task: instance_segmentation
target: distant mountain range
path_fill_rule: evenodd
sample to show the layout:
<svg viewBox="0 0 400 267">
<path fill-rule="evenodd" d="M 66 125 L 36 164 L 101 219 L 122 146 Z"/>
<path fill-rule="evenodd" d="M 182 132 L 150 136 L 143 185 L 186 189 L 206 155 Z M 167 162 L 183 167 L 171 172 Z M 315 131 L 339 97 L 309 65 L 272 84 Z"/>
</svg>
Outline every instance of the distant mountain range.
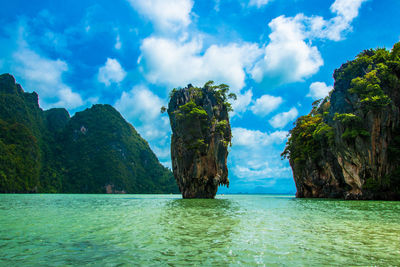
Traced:
<svg viewBox="0 0 400 267">
<path fill-rule="evenodd" d="M 8 74 L 2 74 L 0 78 L 0 193 L 161 193 L 179 193 L 177 186 L 172 173 L 169 169 L 162 166 L 146 141 L 140 136 L 132 125 L 125 121 L 118 111 L 109 105 L 94 105 L 90 108 L 76 114 L 71 118 L 67 110 L 63 108 L 57 108 L 44 111 L 39 107 L 37 93 L 25 93 L 20 85 L 16 83 L 14 77 Z"/>
</svg>

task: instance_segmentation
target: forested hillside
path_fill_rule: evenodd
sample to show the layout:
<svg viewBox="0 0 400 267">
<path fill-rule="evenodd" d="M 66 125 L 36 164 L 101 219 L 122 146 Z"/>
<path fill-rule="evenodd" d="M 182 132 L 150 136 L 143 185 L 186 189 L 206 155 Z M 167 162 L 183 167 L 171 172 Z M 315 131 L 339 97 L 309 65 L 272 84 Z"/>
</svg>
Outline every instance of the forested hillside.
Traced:
<svg viewBox="0 0 400 267">
<path fill-rule="evenodd" d="M 133 126 L 125 121 L 119 113 L 111 105 L 95 105 L 90 108 L 76 114 L 71 119 L 67 110 L 60 108 L 43 111 L 38 104 L 38 96 L 35 92 L 31 93 L 24 92 L 20 85 L 16 83 L 14 77 L 8 74 L 2 74 L 0 78 L 0 192 L 5 193 L 57 192 L 68 193 L 176 193 L 178 190 L 171 171 L 161 165 L 147 143 L 136 131 Z"/>
</svg>

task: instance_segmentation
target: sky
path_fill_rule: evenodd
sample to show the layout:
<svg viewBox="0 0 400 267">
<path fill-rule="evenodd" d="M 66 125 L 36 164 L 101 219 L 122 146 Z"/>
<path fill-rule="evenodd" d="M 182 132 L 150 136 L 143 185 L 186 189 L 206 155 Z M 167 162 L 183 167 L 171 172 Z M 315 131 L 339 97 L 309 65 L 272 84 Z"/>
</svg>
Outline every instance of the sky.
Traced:
<svg viewBox="0 0 400 267">
<path fill-rule="evenodd" d="M 230 188 L 219 188 L 219 193 L 296 193 L 291 169 L 287 160 L 282 160 L 280 155 L 284 148 L 289 131 L 297 117 L 310 113 L 312 102 L 327 95 L 333 87 L 333 71 L 365 49 L 381 47 L 389 49 L 400 40 L 400 0 L 141 0 L 96 0 L 62 1 L 45 0 L 37 1 L 14 0 L 2 5 L 0 13 L 0 73 L 11 73 L 27 92 L 38 92 L 42 109 L 66 107 L 71 115 L 97 103 L 113 105 L 136 129 L 148 142 L 162 164 L 171 168 L 170 149 L 170 129 L 168 115 L 160 113 L 160 107 L 168 105 L 168 94 L 173 88 L 184 87 L 190 83 L 199 87 L 209 80 L 227 84 L 239 98 L 232 103 L 234 110 L 230 115 L 233 138 L 228 160 Z"/>
</svg>

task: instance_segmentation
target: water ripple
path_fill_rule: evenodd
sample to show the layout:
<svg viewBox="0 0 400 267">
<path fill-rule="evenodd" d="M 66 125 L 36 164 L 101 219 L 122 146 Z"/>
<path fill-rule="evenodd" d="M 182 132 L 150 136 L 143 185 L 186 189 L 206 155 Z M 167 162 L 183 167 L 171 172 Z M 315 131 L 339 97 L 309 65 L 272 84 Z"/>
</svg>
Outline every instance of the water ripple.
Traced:
<svg viewBox="0 0 400 267">
<path fill-rule="evenodd" d="M 349 201 L 314 199 L 296 199 L 291 196 L 241 195 L 218 196 L 216 200 L 186 200 L 177 195 L 0 195 L 0 265 L 36 266 L 83 265 L 129 266 L 133 265 L 150 266 L 196 266 L 200 265 L 215 266 L 257 265 L 278 266 L 363 265 L 396 266 L 400 261 L 400 203 L 377 201 Z"/>
</svg>

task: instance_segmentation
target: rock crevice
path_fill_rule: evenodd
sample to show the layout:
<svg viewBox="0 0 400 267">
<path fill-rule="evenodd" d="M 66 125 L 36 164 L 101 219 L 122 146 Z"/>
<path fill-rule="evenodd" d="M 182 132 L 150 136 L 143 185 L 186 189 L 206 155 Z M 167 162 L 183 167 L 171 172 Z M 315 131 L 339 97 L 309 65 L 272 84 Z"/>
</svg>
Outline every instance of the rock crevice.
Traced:
<svg viewBox="0 0 400 267">
<path fill-rule="evenodd" d="M 333 91 L 325 99 L 314 102 L 312 111 L 308 115 L 300 117 L 291 131 L 283 156 L 288 158 L 292 168 L 297 190 L 297 197 L 313 197 L 359 199 L 400 199 L 400 100 L 399 96 L 400 88 L 400 42 L 390 52 L 384 49 L 366 50 L 359 54 L 355 60 L 343 64 L 334 74 L 335 83 Z"/>
<path fill-rule="evenodd" d="M 229 122 L 229 112 L 231 108 L 227 100 L 228 87 L 225 85 L 214 86 L 212 82 L 207 82 L 203 88 L 199 88 L 189 85 L 185 88 L 179 90 L 175 89 L 171 92 L 171 96 L 168 108 L 168 113 L 172 130 L 171 145 L 171 155 L 173 172 L 183 198 L 214 198 L 219 185 L 225 185 L 229 186 L 227 163 L 228 147 L 231 141 L 231 130 Z"/>
</svg>

